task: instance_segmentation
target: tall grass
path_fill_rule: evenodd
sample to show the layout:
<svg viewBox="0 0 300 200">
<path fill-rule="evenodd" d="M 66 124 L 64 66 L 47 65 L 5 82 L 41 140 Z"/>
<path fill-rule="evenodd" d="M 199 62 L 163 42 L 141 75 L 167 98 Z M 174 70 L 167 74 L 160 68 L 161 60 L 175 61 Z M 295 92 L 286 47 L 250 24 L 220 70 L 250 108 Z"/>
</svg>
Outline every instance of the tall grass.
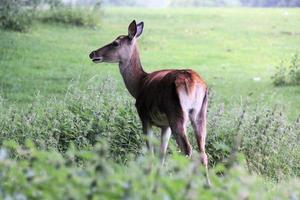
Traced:
<svg viewBox="0 0 300 200">
<path fill-rule="evenodd" d="M 2 103 L 0 119 L 0 141 L 13 140 L 22 145 L 26 139 L 32 140 L 38 149 L 59 151 L 64 154 L 72 143 L 78 149 L 91 149 L 96 144 L 104 140 L 108 142 L 109 154 L 112 159 L 120 163 L 128 163 L 132 158 L 140 155 L 144 146 L 144 138 L 141 132 L 141 125 L 134 107 L 134 101 L 126 95 L 117 91 L 114 81 L 107 79 L 88 83 L 86 88 L 82 89 L 76 84 L 70 86 L 64 100 L 51 99 L 45 103 L 38 99 L 27 108 L 20 111 L 13 106 L 7 108 Z M 208 116 L 208 130 L 207 147 L 210 163 L 213 166 L 226 161 L 229 157 L 237 135 L 241 135 L 241 142 L 239 149 L 245 156 L 248 170 L 276 180 L 282 180 L 288 177 L 300 175 L 300 157 L 299 153 L 300 147 L 298 143 L 300 136 L 300 119 L 289 123 L 280 107 L 270 108 L 260 105 L 253 109 L 247 106 L 247 103 L 241 104 L 234 109 L 228 110 L 222 105 L 215 104 L 212 96 Z M 191 137 L 192 142 L 196 148 L 195 138 Z M 102 82 L 98 85 L 92 83 Z M 170 150 L 171 155 L 175 150 Z M 190 130 L 189 136 L 193 135 Z"/>
<path fill-rule="evenodd" d="M 293 85 L 295 86 L 300 85 L 300 61 L 299 56 L 298 54 L 294 54 L 290 59 L 289 62 L 280 61 L 282 62 L 276 67 L 276 71 L 272 77 L 271 76 L 274 85 L 277 86 Z"/>
<path fill-rule="evenodd" d="M 242 156 L 238 156 L 239 164 L 236 164 L 229 168 L 219 165 L 210 169 L 210 177 L 212 184 L 211 188 L 205 187 L 205 180 L 204 171 L 196 160 L 190 160 L 174 151 L 164 168 L 158 168 L 158 159 L 154 159 L 150 155 L 140 156 L 137 159 L 130 162 L 125 166 L 121 166 L 111 159 L 109 149 L 105 142 L 98 143 L 91 151 L 81 150 L 77 150 L 71 146 L 63 157 L 59 152 L 53 150 L 49 151 L 39 150 L 29 141 L 25 141 L 25 145 L 18 145 L 11 141 L 5 143 L 0 150 L 0 198 L 5 199 L 196 199 L 229 199 L 298 199 L 300 196 L 300 179 L 292 180 L 275 185 L 273 182 L 267 181 L 256 175 L 250 175 L 245 169 Z M 19 159 L 14 159 L 13 155 Z"/>
<path fill-rule="evenodd" d="M 85 26 L 94 27 L 99 25 L 100 23 L 100 9 L 85 8 L 65 6 L 64 6 L 62 7 L 56 8 L 45 11 L 40 12 L 39 20 L 40 20 L 45 23 L 59 23 L 71 25 L 76 26 Z"/>
</svg>

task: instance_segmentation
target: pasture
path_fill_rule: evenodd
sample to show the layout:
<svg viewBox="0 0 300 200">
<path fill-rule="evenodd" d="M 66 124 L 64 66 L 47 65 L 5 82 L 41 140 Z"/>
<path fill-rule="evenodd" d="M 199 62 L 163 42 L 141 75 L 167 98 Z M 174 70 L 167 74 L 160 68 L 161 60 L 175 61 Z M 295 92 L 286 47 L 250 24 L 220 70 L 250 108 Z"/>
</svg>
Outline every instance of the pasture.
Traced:
<svg viewBox="0 0 300 200">
<path fill-rule="evenodd" d="M 17 199 L 18 195 L 30 199 L 129 199 L 197 199 L 202 195 L 203 199 L 300 199 L 300 179 L 299 153 L 300 123 L 300 86 L 274 87 L 271 78 L 280 62 L 290 60 L 293 54 L 300 53 L 300 9 L 197 8 L 148 9 L 144 8 L 104 8 L 102 12 L 101 25 L 97 27 L 77 27 L 60 24 L 48 24 L 36 23 L 29 32 L 21 33 L 0 30 L 0 179 L 0 197 Z M 145 22 L 144 31 L 139 43 L 142 64 L 146 72 L 162 69 L 177 68 L 191 68 L 200 74 L 206 81 L 210 89 L 210 104 L 208 116 L 208 127 L 207 150 L 209 158 L 211 179 L 213 186 L 209 189 L 204 186 L 203 168 L 197 171 L 197 154 L 195 146 L 195 140 L 191 138 L 194 149 L 194 156 L 190 160 L 180 155 L 174 141 L 171 142 L 165 169 L 157 172 L 158 160 L 147 153 L 141 131 L 141 126 L 134 107 L 134 102 L 127 92 L 118 68 L 117 64 L 93 64 L 88 57 L 90 52 L 112 41 L 118 36 L 127 33 L 127 28 L 132 19 Z M 242 138 L 242 142 L 237 142 L 237 138 Z"/>
<path fill-rule="evenodd" d="M 295 120 L 300 109 L 300 87 L 273 87 L 270 77 L 274 74 L 275 68 L 281 61 L 290 59 L 292 55 L 300 52 L 300 15 L 298 9 L 168 9 L 164 10 L 154 9 L 124 8 L 120 9 L 105 9 L 101 27 L 95 29 L 67 27 L 60 25 L 37 25 L 31 32 L 24 34 L 1 31 L 0 39 L 1 43 L 1 72 L 1 96 L 9 103 L 15 103 L 19 105 L 25 105 L 31 102 L 37 93 L 42 96 L 61 98 L 65 93 L 71 80 L 80 78 L 83 83 L 94 76 L 111 76 L 119 82 L 120 88 L 125 89 L 121 82 L 121 77 L 117 66 L 112 64 L 94 65 L 88 58 L 89 52 L 111 41 L 121 34 L 126 34 L 128 24 L 132 19 L 143 20 L 145 24 L 145 30 L 139 42 L 142 64 L 147 72 L 160 69 L 177 68 L 191 68 L 200 73 L 214 92 L 217 99 L 227 105 L 248 97 L 253 102 L 262 101 L 267 104 L 274 105 L 278 103 L 283 104 L 289 116 Z"/>
</svg>

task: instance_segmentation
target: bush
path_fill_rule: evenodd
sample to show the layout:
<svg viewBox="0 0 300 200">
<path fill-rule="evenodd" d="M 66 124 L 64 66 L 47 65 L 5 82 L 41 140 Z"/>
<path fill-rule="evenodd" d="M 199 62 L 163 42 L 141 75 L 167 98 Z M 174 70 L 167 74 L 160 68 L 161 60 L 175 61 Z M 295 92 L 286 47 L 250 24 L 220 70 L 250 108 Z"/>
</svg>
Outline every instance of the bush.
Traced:
<svg viewBox="0 0 300 200">
<path fill-rule="evenodd" d="M 72 142 L 77 148 L 84 149 L 88 149 L 98 142 L 104 139 L 108 140 L 111 145 L 111 156 L 124 163 L 132 153 L 136 155 L 140 152 L 141 138 L 141 128 L 136 114 L 135 114 L 133 102 L 121 95 L 120 98 L 116 98 L 112 95 L 116 93 L 116 88 L 110 86 L 115 83 L 108 79 L 98 86 L 94 85 L 89 86 L 86 90 L 80 90 L 77 86 L 71 87 L 66 95 L 65 101 L 61 101 L 53 99 L 44 104 L 38 99 L 30 106 L 22 111 L 18 110 L 12 106 L 8 109 L 0 109 L 0 141 L 11 139 L 23 145 L 25 139 L 30 139 L 36 144 L 38 148 L 48 150 L 53 149 L 64 153 Z M 122 144 L 122 140 L 118 140 L 118 137 L 128 140 Z M 126 142 L 130 139 L 129 143 Z"/>
<path fill-rule="evenodd" d="M 272 77 L 273 81 L 273 84 L 276 86 L 291 85 L 300 85 L 300 62 L 298 54 L 295 54 L 291 59 L 289 65 L 285 66 L 284 62 L 280 62 L 282 63 L 276 68 L 276 72 L 275 73 Z"/>
<path fill-rule="evenodd" d="M 108 142 L 110 158 L 119 163 L 129 163 L 135 157 L 139 156 L 145 146 L 140 123 L 133 103 L 133 99 L 117 91 L 115 84 L 112 80 L 101 81 L 93 80 L 93 83 L 87 83 L 89 88 L 82 90 L 76 84 L 71 86 L 63 102 L 53 99 L 45 103 L 36 101 L 28 108 L 21 111 L 12 106 L 8 109 L 0 105 L 0 141 L 13 140 L 23 145 L 26 139 L 31 139 L 39 149 L 59 151 L 64 154 L 72 143 L 78 149 L 90 150 L 96 144 L 104 140 Z M 289 122 L 280 108 L 270 109 L 262 105 L 255 108 L 248 106 L 238 106 L 234 109 L 226 110 L 223 105 L 216 104 L 211 100 L 208 116 L 208 133 L 206 146 L 211 167 L 224 162 L 230 157 L 231 151 L 235 146 L 235 140 L 237 136 L 241 137 L 241 143 L 239 149 L 245 156 L 248 170 L 276 180 L 282 180 L 288 177 L 300 175 L 300 146 L 298 142 L 300 138 L 300 119 L 294 122 Z M 196 149 L 195 137 L 191 137 L 191 141 Z M 176 142 L 171 139 L 171 146 Z M 174 150 L 168 150 L 172 154 Z"/>
<path fill-rule="evenodd" d="M 300 176 L 300 166 L 299 162 L 300 156 L 300 145 L 295 142 L 300 140 L 300 116 L 295 122 L 289 122 L 280 107 L 269 108 L 266 106 L 259 105 L 255 108 L 245 105 L 229 111 L 224 111 L 223 107 L 216 106 L 212 106 L 209 111 L 208 128 L 207 148 L 211 161 L 215 164 L 226 161 L 229 157 L 232 148 L 234 148 L 236 137 L 241 137 L 241 142 L 239 145 L 239 151 L 245 155 L 247 167 L 249 171 L 277 180 L 283 180 L 291 176 Z"/>
<path fill-rule="evenodd" d="M 27 31 L 31 26 L 33 22 L 34 17 L 34 13 L 36 6 L 38 3 L 38 1 L 28 0 L 1 0 L 0 5 L 0 28 L 16 31 L 22 32 Z"/>
<path fill-rule="evenodd" d="M 92 151 L 78 150 L 71 148 L 66 152 L 65 157 L 56 151 L 47 151 L 39 150 L 28 140 L 25 145 L 18 145 L 11 141 L 6 143 L 0 150 L 0 198 L 3 199 L 192 199 L 212 199 L 300 199 L 300 180 L 297 179 L 275 185 L 272 182 L 264 180 L 256 175 L 250 175 L 245 169 L 243 165 L 243 158 L 239 156 L 240 164 L 236 164 L 231 168 L 226 168 L 220 165 L 210 169 L 210 177 L 212 184 L 211 188 L 205 187 L 205 181 L 204 170 L 199 166 L 198 162 L 189 160 L 185 157 L 175 152 L 163 168 L 158 169 L 158 159 L 154 159 L 149 156 L 141 156 L 135 161 L 129 162 L 127 166 L 121 166 L 110 159 L 109 154 L 109 150 L 105 142 L 99 143 Z"/>
<path fill-rule="evenodd" d="M 99 25 L 100 15 L 99 4 L 97 4 L 92 8 L 83 8 L 67 6 L 63 4 L 61 0 L 1 0 L 0 3 L 0 27 L 4 29 L 22 32 L 28 31 L 33 24 L 34 20 L 38 19 L 44 22 L 52 22 L 68 24 L 78 26 L 95 26 Z M 51 8 L 46 10 L 42 9 L 38 9 L 38 6 L 42 4 L 43 6 L 47 5 Z"/>
<path fill-rule="evenodd" d="M 73 25 L 78 26 L 95 26 L 99 25 L 100 21 L 100 12 L 97 8 L 96 10 L 88 8 L 79 8 L 68 6 L 61 6 L 63 7 L 51 9 L 47 11 L 42 12 L 40 17 L 41 21 L 48 23 L 60 23 Z"/>
</svg>

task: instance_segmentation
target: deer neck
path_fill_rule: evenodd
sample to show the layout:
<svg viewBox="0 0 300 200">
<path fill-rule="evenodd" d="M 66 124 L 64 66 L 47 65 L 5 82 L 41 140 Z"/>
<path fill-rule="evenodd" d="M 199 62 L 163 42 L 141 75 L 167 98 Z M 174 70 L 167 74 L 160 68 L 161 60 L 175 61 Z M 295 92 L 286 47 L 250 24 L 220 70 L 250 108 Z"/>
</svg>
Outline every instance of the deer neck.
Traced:
<svg viewBox="0 0 300 200">
<path fill-rule="evenodd" d="M 129 59 L 128 60 L 120 61 L 119 66 L 120 71 L 127 89 L 128 89 L 129 93 L 136 99 L 139 93 L 141 84 L 143 79 L 146 75 L 147 73 L 143 70 L 140 59 L 138 49 L 136 45 L 134 45 L 132 53 Z"/>
</svg>

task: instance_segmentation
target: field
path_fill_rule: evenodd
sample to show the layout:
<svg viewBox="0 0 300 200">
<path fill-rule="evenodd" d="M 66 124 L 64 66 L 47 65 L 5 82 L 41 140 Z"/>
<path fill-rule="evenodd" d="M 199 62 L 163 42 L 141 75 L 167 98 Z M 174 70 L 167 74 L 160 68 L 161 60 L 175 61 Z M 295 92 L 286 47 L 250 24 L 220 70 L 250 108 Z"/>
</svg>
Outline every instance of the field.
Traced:
<svg viewBox="0 0 300 200">
<path fill-rule="evenodd" d="M 96 199 L 103 194 L 108 199 L 152 199 L 186 199 L 197 199 L 197 194 L 214 199 L 256 199 L 262 195 L 265 199 L 280 198 L 299 199 L 300 175 L 299 159 L 300 99 L 300 86 L 274 87 L 271 78 L 280 62 L 290 60 L 294 53 L 300 53 L 300 9 L 239 9 L 229 8 L 173 9 L 107 8 L 102 10 L 103 14 L 100 27 L 92 28 L 84 28 L 55 24 L 45 24 L 37 23 L 28 34 L 0 30 L 0 144 L 0 169 L 6 171 L 0 175 L 7 182 L 0 183 L 0 198 L 10 193 L 14 199 L 20 193 L 31 199 L 48 198 L 57 199 L 66 195 L 72 199 Z M 88 57 L 90 52 L 102 46 L 122 34 L 127 34 L 128 24 L 134 19 L 145 22 L 145 27 L 139 43 L 142 63 L 146 72 L 162 69 L 175 68 L 191 68 L 200 73 L 209 86 L 211 94 L 211 106 L 209 111 L 208 140 L 207 146 L 210 159 L 212 181 L 214 186 L 212 190 L 202 187 L 203 181 L 194 178 L 194 163 L 177 154 L 176 145 L 172 142 L 167 168 L 163 170 L 161 179 L 155 172 L 156 160 L 145 153 L 144 142 L 132 99 L 126 91 L 117 64 L 93 64 Z M 225 160 L 229 158 L 235 145 L 236 134 L 241 134 L 243 138 L 237 165 L 227 169 Z M 19 161 L 5 157 L 7 148 Z M 66 181 L 70 183 L 70 188 L 64 187 Z M 14 179 L 17 175 L 22 178 L 18 181 Z M 157 185 L 162 187 L 153 193 Z M 48 172 L 42 176 L 44 167 Z M 227 183 L 227 187 L 222 187 L 222 182 Z M 150 184 L 150 189 L 143 189 Z M 35 173 L 31 176 L 32 169 Z"/>
<path fill-rule="evenodd" d="M 121 78 L 117 66 L 109 64 L 95 65 L 88 58 L 89 52 L 111 41 L 120 34 L 126 34 L 129 22 L 133 19 L 145 21 L 145 30 L 139 43 L 142 62 L 146 71 L 171 68 L 192 68 L 203 76 L 212 90 L 216 92 L 219 101 L 228 104 L 233 101 L 240 101 L 250 96 L 251 101 L 256 102 L 261 100 L 272 105 L 279 103 L 284 104 L 290 117 L 295 119 L 300 109 L 300 87 L 285 87 L 273 88 L 270 78 L 273 74 L 277 65 L 283 60 L 288 60 L 294 54 L 300 52 L 300 23 L 299 25 L 300 15 L 297 9 L 224 9 L 203 9 L 155 10 L 131 9 L 105 9 L 101 27 L 96 29 L 77 28 L 60 26 L 38 25 L 30 33 L 24 34 L 1 31 L 0 39 L 1 43 L 0 77 L 1 95 L 9 103 L 15 102 L 19 105 L 25 105 L 32 101 L 36 94 L 48 97 L 54 96 L 63 97 L 71 80 L 79 78 L 84 82 L 95 76 L 112 76 L 121 83 Z M 120 84 L 120 88 L 124 89 L 124 85 Z M 260 81 L 254 81 L 256 76 Z"/>
</svg>

